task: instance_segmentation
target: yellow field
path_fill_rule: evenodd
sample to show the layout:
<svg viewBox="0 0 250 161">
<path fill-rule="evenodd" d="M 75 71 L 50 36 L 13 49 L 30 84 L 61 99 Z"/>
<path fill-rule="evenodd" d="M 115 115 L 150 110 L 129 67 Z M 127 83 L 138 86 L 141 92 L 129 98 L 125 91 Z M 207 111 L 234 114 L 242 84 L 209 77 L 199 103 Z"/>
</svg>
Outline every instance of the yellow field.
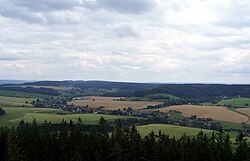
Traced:
<svg viewBox="0 0 250 161">
<path fill-rule="evenodd" d="M 235 110 L 239 112 L 247 115 L 250 116 L 250 108 L 239 108 Z"/>
<path fill-rule="evenodd" d="M 197 115 L 197 117 L 202 118 L 211 118 L 214 120 L 224 121 L 231 122 L 239 123 L 246 122 L 248 121 L 248 117 L 243 115 L 236 112 L 231 111 L 224 107 L 218 106 L 205 106 L 187 105 L 182 105 L 178 106 L 174 106 L 158 109 L 163 112 L 168 112 L 169 110 L 173 110 L 180 111 L 184 116 L 189 117 L 192 115 Z"/>
<path fill-rule="evenodd" d="M 243 114 L 248 115 L 249 119 L 250 117 L 250 108 L 239 108 L 235 110 Z M 247 123 L 248 124 L 250 125 L 250 118 Z"/>
<path fill-rule="evenodd" d="M 92 96 L 90 97 L 85 97 L 80 100 L 74 100 L 71 102 L 69 102 L 69 104 L 73 103 L 74 105 L 79 106 L 84 106 L 88 105 L 88 106 L 93 108 L 96 107 L 104 106 L 106 109 L 110 109 L 114 110 L 117 109 L 121 109 L 130 107 L 134 109 L 140 109 L 145 108 L 149 105 L 157 105 L 161 103 L 159 102 L 139 101 L 124 101 L 123 99 L 125 98 L 123 97 L 105 97 Z M 120 99 L 121 98 L 123 101 L 119 101 Z"/>
</svg>

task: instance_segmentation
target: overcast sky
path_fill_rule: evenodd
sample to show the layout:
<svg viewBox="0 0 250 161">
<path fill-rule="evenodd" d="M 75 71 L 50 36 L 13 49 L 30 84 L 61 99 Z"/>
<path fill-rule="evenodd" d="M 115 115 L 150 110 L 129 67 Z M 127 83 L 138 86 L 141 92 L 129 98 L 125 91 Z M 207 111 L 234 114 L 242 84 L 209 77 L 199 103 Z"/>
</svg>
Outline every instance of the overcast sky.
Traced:
<svg viewBox="0 0 250 161">
<path fill-rule="evenodd" d="M 149 82 L 198 82 L 221 83 L 250 83 L 250 0 L 244 0 L 125 0 L 26 0 L 0 0 L 0 79 L 53 80 L 71 79 L 76 80 L 103 80 Z"/>
</svg>

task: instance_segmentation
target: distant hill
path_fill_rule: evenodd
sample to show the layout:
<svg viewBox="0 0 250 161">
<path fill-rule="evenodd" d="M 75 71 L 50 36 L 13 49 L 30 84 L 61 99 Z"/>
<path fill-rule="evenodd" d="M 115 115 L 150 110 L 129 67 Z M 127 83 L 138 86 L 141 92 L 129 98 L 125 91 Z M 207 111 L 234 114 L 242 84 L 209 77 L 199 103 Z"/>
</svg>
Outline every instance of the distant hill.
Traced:
<svg viewBox="0 0 250 161">
<path fill-rule="evenodd" d="M 121 82 L 99 81 L 74 81 L 69 80 L 65 81 L 47 81 L 29 82 L 21 83 L 18 85 L 13 86 L 7 85 L 0 85 L 0 90 L 8 90 L 24 92 L 38 93 L 42 94 L 59 95 L 55 87 L 65 87 L 76 88 L 80 89 L 85 92 L 89 89 L 103 89 L 104 93 L 101 96 L 136 97 L 142 97 L 153 94 L 168 94 L 179 97 L 184 98 L 198 98 L 235 97 L 241 96 L 242 97 L 246 97 L 250 98 L 250 85 L 237 85 L 215 84 L 170 84 L 148 83 L 135 83 Z M 18 84 L 18 81 L 14 81 L 15 84 Z M 34 86 L 38 86 L 40 88 L 34 88 Z"/>
<path fill-rule="evenodd" d="M 30 81 L 22 80 L 0 80 L 0 85 L 5 84 L 22 84 L 23 83 L 28 82 Z"/>
<path fill-rule="evenodd" d="M 142 89 L 151 89 L 159 86 L 159 84 L 149 83 L 137 83 L 119 82 L 101 81 L 40 81 L 38 82 L 32 82 L 22 84 L 24 85 L 29 85 L 44 86 L 48 86 L 67 87 L 78 87 L 82 89 L 93 88 L 114 89 L 112 88 L 125 89 L 139 90 Z"/>
<path fill-rule="evenodd" d="M 150 90 L 140 91 L 139 91 L 134 94 L 135 96 L 142 97 L 150 94 L 165 93 L 180 97 L 186 97 L 184 98 L 195 97 L 219 97 L 223 96 L 232 97 L 239 97 L 237 96 L 246 97 L 250 97 L 250 85 L 234 85 L 214 84 L 166 84 Z"/>
</svg>

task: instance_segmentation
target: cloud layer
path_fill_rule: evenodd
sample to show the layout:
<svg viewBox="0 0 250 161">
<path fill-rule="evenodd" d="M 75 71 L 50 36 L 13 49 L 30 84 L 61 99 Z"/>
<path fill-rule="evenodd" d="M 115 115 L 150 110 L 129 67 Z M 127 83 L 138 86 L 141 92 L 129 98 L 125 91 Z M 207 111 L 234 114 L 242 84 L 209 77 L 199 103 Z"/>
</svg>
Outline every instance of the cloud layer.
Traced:
<svg viewBox="0 0 250 161">
<path fill-rule="evenodd" d="M 0 0 L 0 72 L 1 78 L 8 79 L 81 79 L 85 80 L 96 79 L 123 81 L 162 82 L 200 82 L 223 83 L 250 83 L 250 2 L 246 0 L 239 1 L 229 0 L 218 1 L 214 0 L 192 0 L 188 1 L 174 0 L 169 1 L 161 0 L 125 0 L 121 1 L 115 0 L 41 0 L 37 2 L 30 0 Z"/>
</svg>

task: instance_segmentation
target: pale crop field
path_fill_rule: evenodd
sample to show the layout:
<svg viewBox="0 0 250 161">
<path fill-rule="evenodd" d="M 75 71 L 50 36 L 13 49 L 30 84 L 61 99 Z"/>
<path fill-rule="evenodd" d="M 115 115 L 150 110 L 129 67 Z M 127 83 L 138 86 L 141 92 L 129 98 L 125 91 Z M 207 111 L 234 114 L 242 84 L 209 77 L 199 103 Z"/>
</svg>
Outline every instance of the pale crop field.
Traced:
<svg viewBox="0 0 250 161">
<path fill-rule="evenodd" d="M 94 108 L 102 106 L 104 106 L 106 110 L 107 109 L 113 110 L 126 108 L 130 107 L 134 109 L 141 109 L 145 108 L 149 105 L 156 105 L 161 104 L 161 102 L 157 102 L 141 101 L 128 101 L 122 100 L 121 102 L 119 98 L 124 99 L 124 97 L 103 97 L 92 96 L 90 97 L 84 97 L 83 99 L 79 100 L 74 100 L 71 102 L 69 102 L 69 104 L 73 103 L 74 105 L 79 106 L 87 106 Z"/>
<path fill-rule="evenodd" d="M 229 110 L 225 107 L 219 106 L 207 106 L 189 105 L 180 105 L 178 106 L 172 106 L 164 108 L 159 109 L 160 111 L 165 112 L 169 112 L 169 110 L 173 110 L 180 111 L 185 117 L 189 117 L 193 115 L 195 115 L 200 118 L 211 118 L 214 120 L 224 121 L 231 122 L 239 123 L 246 122 L 248 121 L 248 117 L 233 111 Z"/>
<path fill-rule="evenodd" d="M 247 115 L 250 116 L 250 108 L 239 108 L 235 110 L 239 112 Z"/>
<path fill-rule="evenodd" d="M 243 114 L 248 115 L 249 119 L 247 123 L 248 124 L 250 125 L 250 108 L 239 108 L 235 110 Z"/>
</svg>

